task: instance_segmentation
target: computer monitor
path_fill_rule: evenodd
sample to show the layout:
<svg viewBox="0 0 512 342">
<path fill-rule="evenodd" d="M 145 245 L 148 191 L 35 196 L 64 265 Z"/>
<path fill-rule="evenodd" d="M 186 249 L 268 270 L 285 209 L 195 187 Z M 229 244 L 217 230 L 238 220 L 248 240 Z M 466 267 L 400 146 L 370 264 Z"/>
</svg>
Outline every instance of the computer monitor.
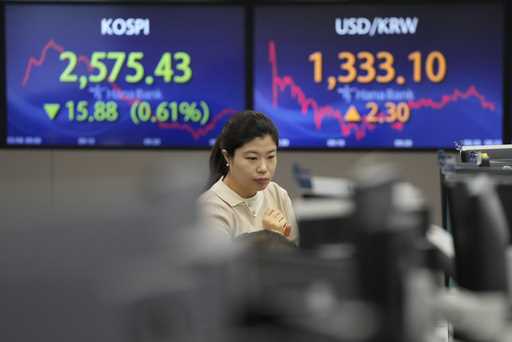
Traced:
<svg viewBox="0 0 512 342">
<path fill-rule="evenodd" d="M 465 175 L 451 176 L 445 183 L 446 189 L 449 226 L 454 238 L 455 260 L 455 281 L 461 287 L 472 291 L 491 292 L 508 292 L 506 262 L 505 251 L 509 240 L 508 235 L 508 230 L 505 213 L 492 179 L 489 175 L 480 175 L 469 177 Z"/>
<path fill-rule="evenodd" d="M 490 1 L 461 5 L 450 3 L 416 3 L 402 2 L 363 4 L 359 2 L 309 5 L 305 3 L 285 4 L 262 4 L 254 7 L 253 60 L 253 88 L 254 108 L 270 115 L 279 129 L 283 148 L 294 149 L 415 149 L 454 148 L 457 141 L 467 145 L 498 144 L 502 143 L 503 115 L 503 3 Z M 467 78 L 468 69 L 477 74 Z"/>
<path fill-rule="evenodd" d="M 354 232 L 352 226 L 354 204 L 351 200 L 335 198 L 308 198 L 295 202 L 295 210 L 298 222 L 299 236 L 300 241 L 299 245 L 302 249 L 309 250 L 316 250 L 330 245 L 350 243 L 354 241 Z"/>
<path fill-rule="evenodd" d="M 235 4 L 221 4 L 214 6 L 195 4 L 147 3 L 143 1 L 127 3 L 109 1 L 105 3 L 93 2 L 88 3 L 50 2 L 43 3 L 9 2 L 0 6 L 0 10 L 5 18 L 0 26 L 4 44 L 0 47 L 5 55 L 5 79 L 6 105 L 0 119 L 5 120 L 6 134 L 2 143 L 8 147 L 53 148 L 137 148 L 209 148 L 231 115 L 246 107 L 245 8 Z"/>
</svg>

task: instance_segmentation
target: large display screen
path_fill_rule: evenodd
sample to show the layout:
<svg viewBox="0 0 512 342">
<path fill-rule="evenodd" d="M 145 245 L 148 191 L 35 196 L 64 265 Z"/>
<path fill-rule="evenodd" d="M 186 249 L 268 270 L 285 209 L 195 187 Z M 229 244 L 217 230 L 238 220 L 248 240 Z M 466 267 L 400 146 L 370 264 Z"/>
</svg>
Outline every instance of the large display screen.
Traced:
<svg viewBox="0 0 512 342">
<path fill-rule="evenodd" d="M 176 5 L 56 4 L 10 4 L 5 5 L 5 33 L 7 106 L 7 145 L 50 146 L 55 147 L 93 146 L 108 147 L 209 147 L 230 115 L 246 107 L 245 25 L 243 6 Z"/>
<path fill-rule="evenodd" d="M 457 142 L 465 145 L 500 144 L 502 139 L 503 93 L 503 9 L 499 4 L 481 4 L 456 5 L 328 5 L 260 6 L 255 9 L 254 27 L 254 109 L 268 113 L 279 127 L 282 147 L 297 148 L 420 148 L 454 148 Z"/>
</svg>

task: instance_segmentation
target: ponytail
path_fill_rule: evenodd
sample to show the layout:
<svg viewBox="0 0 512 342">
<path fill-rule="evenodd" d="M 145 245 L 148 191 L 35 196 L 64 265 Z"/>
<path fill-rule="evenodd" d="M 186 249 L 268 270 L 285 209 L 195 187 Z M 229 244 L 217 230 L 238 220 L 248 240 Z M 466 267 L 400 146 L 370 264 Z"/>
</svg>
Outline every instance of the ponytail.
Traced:
<svg viewBox="0 0 512 342">
<path fill-rule="evenodd" d="M 225 176 L 228 172 L 228 168 L 226 164 L 227 163 L 223 155 L 222 150 L 222 133 L 217 139 L 211 151 L 209 162 L 209 168 L 210 172 L 208 181 L 206 189 L 210 188 L 218 179 Z"/>
</svg>

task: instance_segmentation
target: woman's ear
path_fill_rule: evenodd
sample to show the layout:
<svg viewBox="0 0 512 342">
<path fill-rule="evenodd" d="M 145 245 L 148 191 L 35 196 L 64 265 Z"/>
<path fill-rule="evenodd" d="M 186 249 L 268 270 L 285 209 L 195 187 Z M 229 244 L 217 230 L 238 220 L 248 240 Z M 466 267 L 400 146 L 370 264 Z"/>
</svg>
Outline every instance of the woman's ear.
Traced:
<svg viewBox="0 0 512 342">
<path fill-rule="evenodd" d="M 221 151 L 223 155 L 226 162 L 226 166 L 230 167 L 229 166 L 230 162 L 230 158 L 228 153 L 226 149 L 222 149 Z"/>
</svg>

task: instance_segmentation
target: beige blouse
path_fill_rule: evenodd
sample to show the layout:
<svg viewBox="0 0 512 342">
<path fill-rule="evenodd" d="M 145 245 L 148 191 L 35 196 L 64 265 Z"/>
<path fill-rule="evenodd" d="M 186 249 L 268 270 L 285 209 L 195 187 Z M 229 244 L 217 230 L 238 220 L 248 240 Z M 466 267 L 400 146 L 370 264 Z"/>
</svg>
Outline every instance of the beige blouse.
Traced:
<svg viewBox="0 0 512 342">
<path fill-rule="evenodd" d="M 270 182 L 264 190 L 257 192 L 255 196 L 245 199 L 240 196 L 219 179 L 212 187 L 200 196 L 199 203 L 203 223 L 214 229 L 219 230 L 228 236 L 234 238 L 244 233 L 254 232 L 263 230 L 262 221 L 264 212 L 268 208 L 275 208 L 281 211 L 286 218 L 288 223 L 292 226 L 291 232 L 288 239 L 298 244 L 298 232 L 296 219 L 291 200 L 286 190 L 274 182 Z"/>
</svg>

